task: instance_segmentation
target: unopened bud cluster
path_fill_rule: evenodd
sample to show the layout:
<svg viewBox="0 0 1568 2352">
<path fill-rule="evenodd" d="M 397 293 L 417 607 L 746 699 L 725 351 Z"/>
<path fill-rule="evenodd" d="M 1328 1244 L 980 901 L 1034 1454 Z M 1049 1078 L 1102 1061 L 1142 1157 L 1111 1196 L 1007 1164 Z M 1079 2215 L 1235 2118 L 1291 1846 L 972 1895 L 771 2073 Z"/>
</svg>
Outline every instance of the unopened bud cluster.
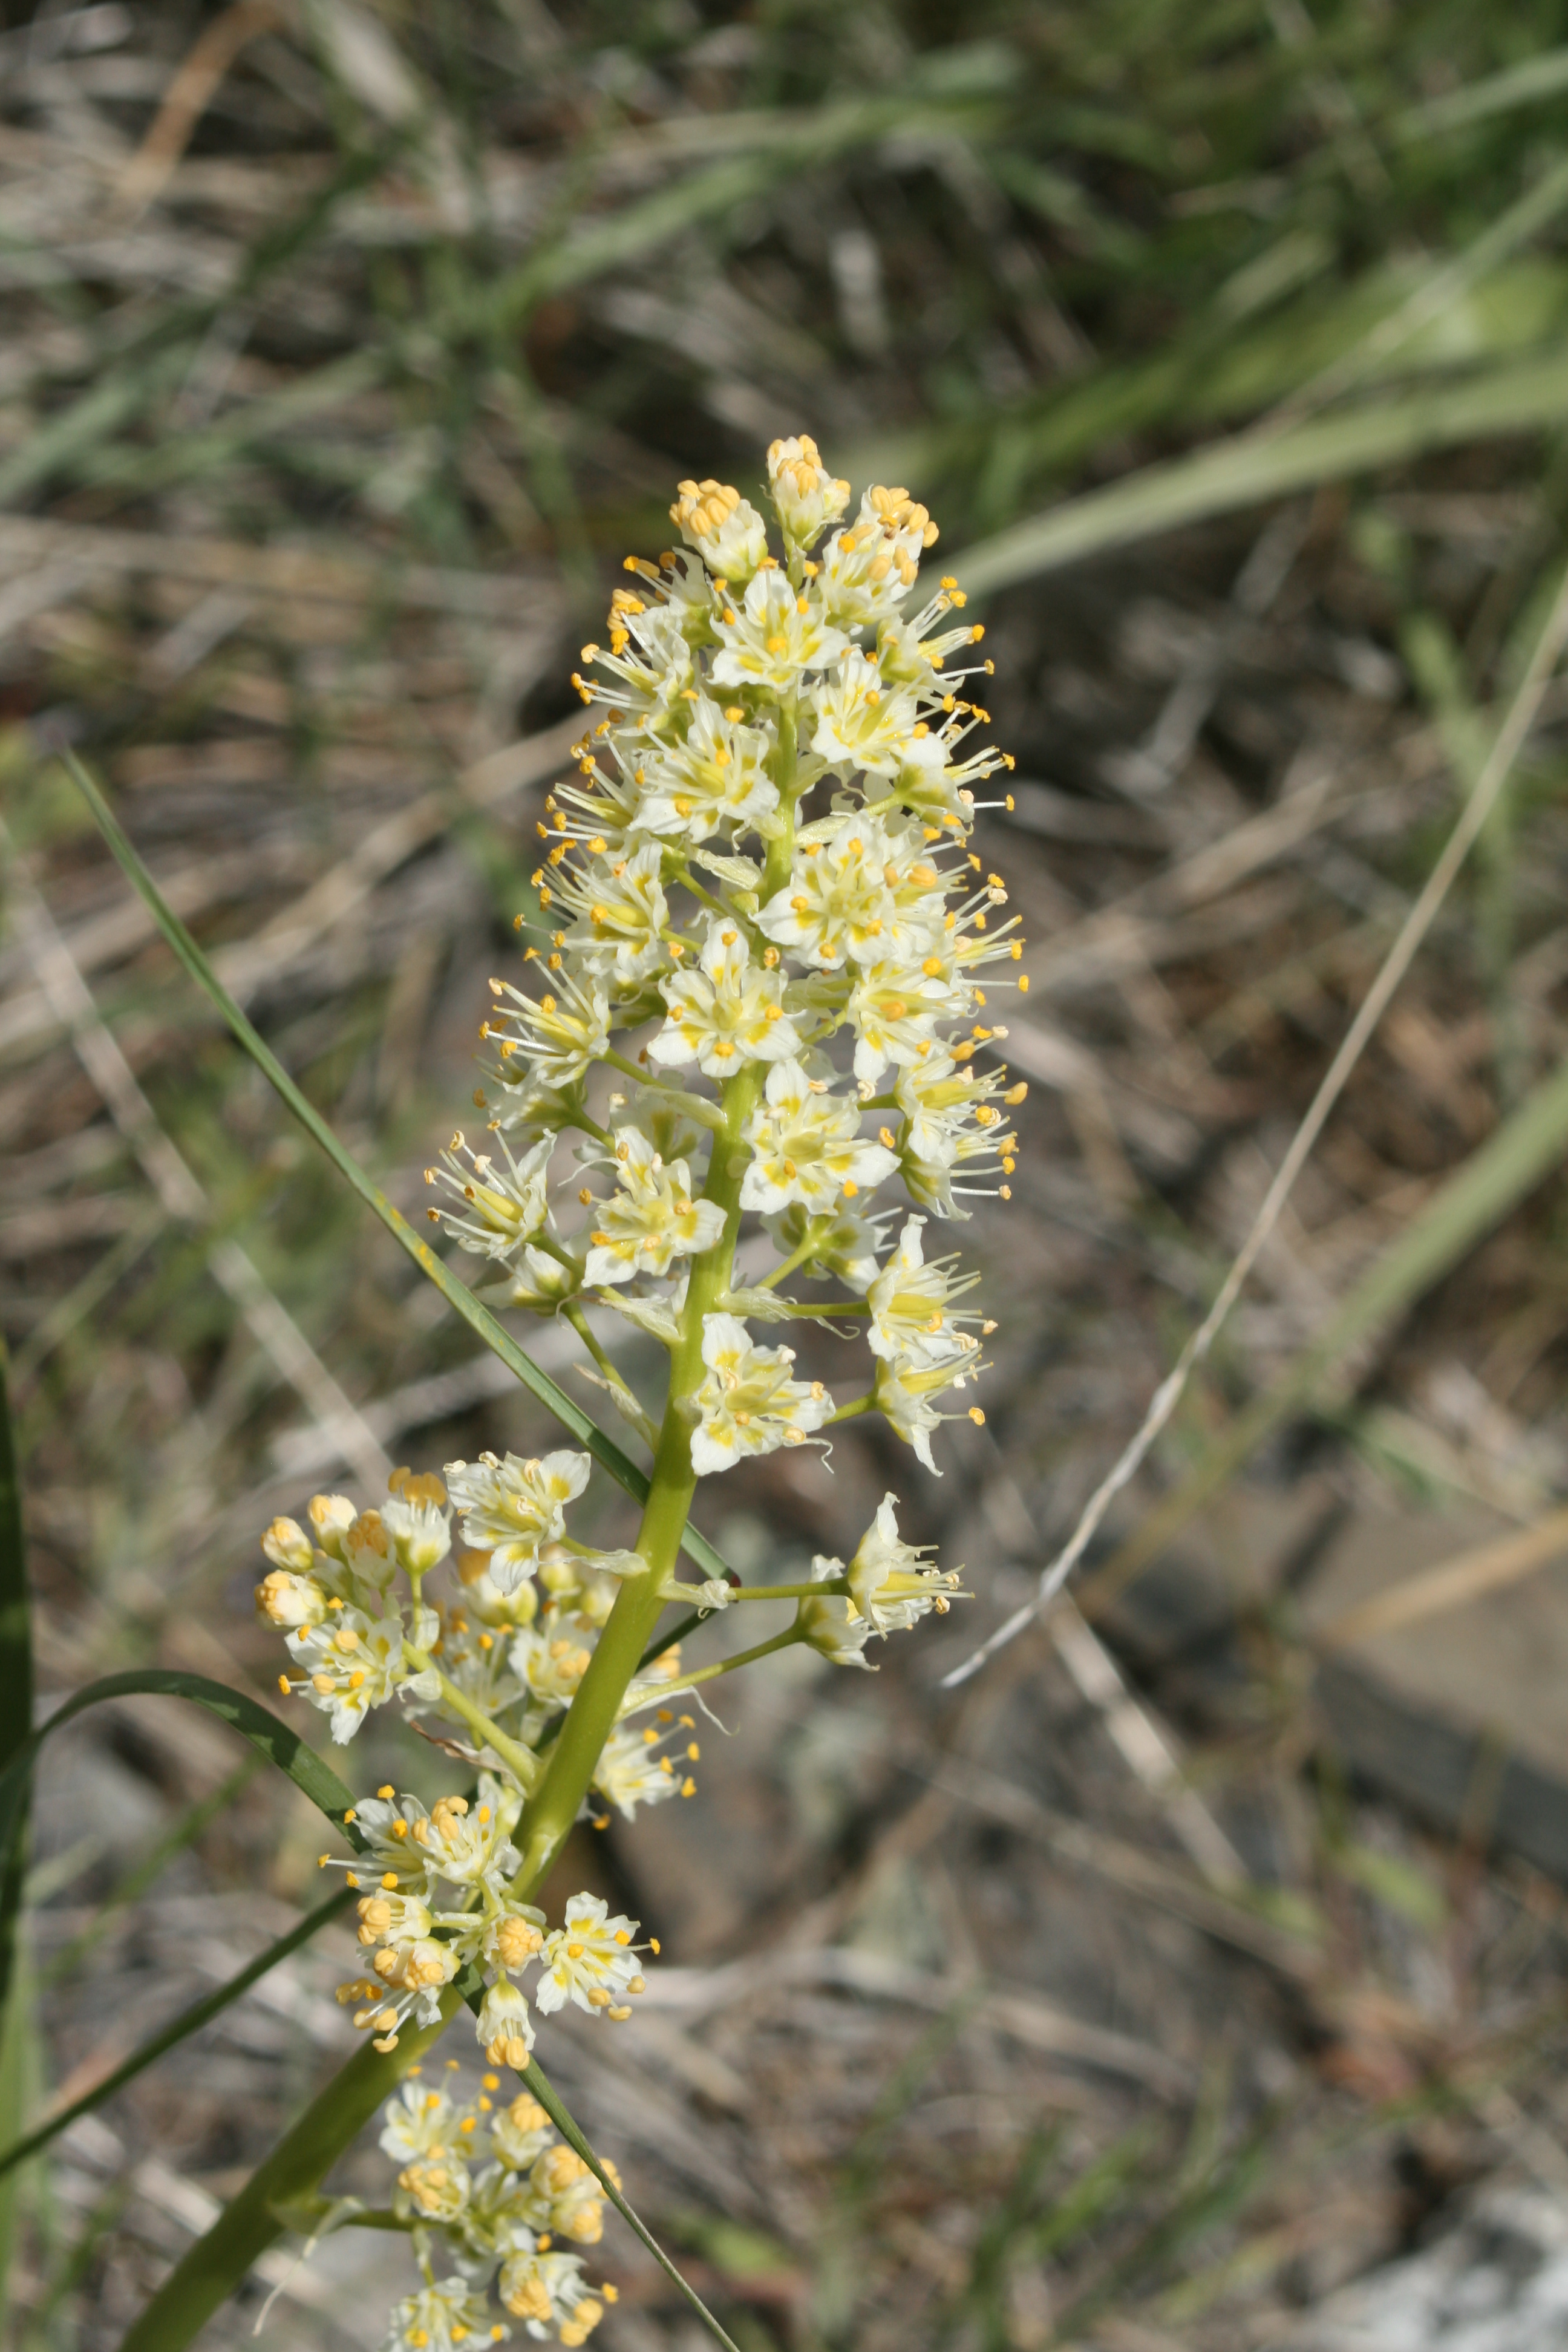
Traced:
<svg viewBox="0 0 1568 2352">
<path fill-rule="evenodd" d="M 398 1472 L 375 1508 L 318 1496 L 304 1527 L 275 1520 L 258 1606 L 288 1642 L 283 1688 L 321 1710 L 340 1743 L 388 1702 L 445 1724 L 476 1767 L 467 1792 L 425 1806 L 385 1787 L 350 1817 L 364 1973 L 341 1990 L 382 2052 L 449 2013 L 457 1979 L 484 1984 L 476 2029 L 490 2063 L 527 2068 L 537 2012 L 568 2002 L 623 2021 L 643 1987 L 637 1925 L 582 1894 L 553 1927 L 531 1902 L 530 1824 L 553 1788 L 595 1824 L 695 1789 L 696 1723 L 678 1696 L 759 1653 L 692 1667 L 668 1643 L 619 1670 L 584 1758 L 575 1702 L 614 1612 L 793 1601 L 794 1616 L 760 1651 L 799 1641 L 838 1664 L 866 1667 L 868 1643 L 947 1609 L 957 1583 L 900 1538 L 890 1495 L 848 1563 L 822 1557 L 794 1588 L 680 1581 L 672 1542 L 695 1484 L 780 1447 L 819 1444 L 837 1420 L 877 1412 L 931 1470 L 944 1398 L 973 1390 L 991 1325 L 967 1304 L 978 1276 L 928 1242 L 980 1190 L 1007 1195 L 1018 1149 L 988 989 L 1026 985 L 1004 883 L 969 847 L 980 785 L 1010 761 L 973 740 L 987 717 L 966 689 L 986 663 L 953 579 L 921 595 L 917 574 L 936 527 L 904 490 L 871 488 L 855 511 L 805 436 L 767 453 L 776 545 L 762 511 L 726 484 L 683 482 L 671 514 L 685 544 L 651 563 L 632 559 L 577 688 L 595 715 L 577 749 L 578 777 L 548 796 L 521 980 L 493 980 L 480 1140 L 458 1133 L 428 1176 L 435 1223 L 493 1268 L 496 1305 L 569 1319 L 595 1360 L 588 1370 L 653 1450 L 653 1488 L 637 1549 L 597 1551 L 566 1527 L 591 1465 L 582 1452 L 449 1462 L 442 1477 Z M 458 2274 L 400 2305 L 389 2344 L 435 2352 L 488 2328 L 474 2261 L 498 2261 L 500 2301 L 535 2334 L 580 2343 L 600 2309 L 551 2236 L 597 2236 L 598 2203 L 531 2125 L 477 2119 L 409 2086 L 388 2130 L 416 2236 L 439 2230 L 460 2252 Z M 797 1370 L 795 1350 L 752 1329 L 795 1320 L 867 1340 L 858 1391 Z M 669 1352 L 666 1394 L 639 1398 L 587 1322 L 587 1307 L 614 1310 Z"/>
</svg>

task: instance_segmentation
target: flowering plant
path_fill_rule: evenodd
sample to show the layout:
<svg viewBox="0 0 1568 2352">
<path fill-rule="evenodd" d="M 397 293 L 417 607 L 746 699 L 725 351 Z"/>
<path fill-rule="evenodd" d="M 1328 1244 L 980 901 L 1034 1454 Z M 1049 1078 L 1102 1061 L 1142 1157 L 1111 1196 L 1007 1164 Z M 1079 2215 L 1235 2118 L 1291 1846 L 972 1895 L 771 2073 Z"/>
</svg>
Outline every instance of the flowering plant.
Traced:
<svg viewBox="0 0 1568 2352">
<path fill-rule="evenodd" d="M 834 1423 L 879 1412 L 929 1470 L 945 1400 L 972 1392 L 991 1325 L 965 1304 L 976 1277 L 925 1248 L 927 1222 L 963 1218 L 965 1194 L 1006 1187 L 1016 1148 L 1005 1114 L 1025 1091 L 974 1057 L 1006 1034 L 987 1013 L 987 987 L 1026 984 L 1003 882 L 969 848 L 977 786 L 1010 761 L 970 740 L 987 715 L 962 692 L 983 663 L 954 580 L 919 598 L 916 575 L 937 530 L 904 490 L 871 488 L 846 521 L 849 494 L 804 436 L 773 444 L 767 467 L 781 553 L 753 505 L 716 481 L 684 482 L 671 514 L 685 544 L 654 563 L 634 560 L 575 685 L 592 713 L 574 781 L 548 797 L 522 980 L 492 980 L 479 1149 L 459 1132 L 429 1171 L 434 1222 L 493 1269 L 506 1307 L 573 1323 L 619 1413 L 650 1445 L 654 1466 L 635 1547 L 598 1551 L 567 1529 L 591 1465 L 583 1452 L 448 1462 L 441 1477 L 399 1470 L 374 1508 L 327 1495 L 268 1528 L 258 1607 L 288 1645 L 281 1688 L 322 1712 L 340 1744 L 387 1703 L 443 1720 L 475 1783 L 430 1809 L 387 1785 L 350 1811 L 363 1973 L 339 1990 L 385 2063 L 385 2148 L 399 2164 L 395 2216 L 410 2230 L 425 2283 L 394 2311 L 388 2346 L 420 2352 L 510 2332 L 486 2294 L 533 2335 L 581 2344 L 604 2310 L 574 2251 L 600 2235 L 600 2186 L 526 2094 L 497 2114 L 495 2073 L 466 2110 L 422 2084 L 416 2061 L 468 1991 L 489 2066 L 529 2069 L 537 2020 L 569 2002 L 616 2023 L 631 2018 L 655 1943 L 585 1893 L 552 1927 L 534 1901 L 574 1823 L 693 1794 L 698 1728 L 680 1695 L 792 1643 L 864 1670 L 868 1644 L 949 1606 L 958 1580 L 901 1538 L 889 1495 L 848 1563 L 819 1556 L 798 1585 L 683 1580 L 677 1564 L 697 1483 L 780 1447 L 826 1446 Z M 753 1327 L 865 1320 L 868 1384 L 843 1402 Z M 791 1609 L 784 1627 L 735 1655 L 693 1666 L 660 1621 L 680 1603 L 689 1627 L 736 1604 Z M 587 1321 L 587 1303 L 616 1311 L 668 1351 L 668 1387 L 658 1410 L 635 1393 Z"/>
</svg>

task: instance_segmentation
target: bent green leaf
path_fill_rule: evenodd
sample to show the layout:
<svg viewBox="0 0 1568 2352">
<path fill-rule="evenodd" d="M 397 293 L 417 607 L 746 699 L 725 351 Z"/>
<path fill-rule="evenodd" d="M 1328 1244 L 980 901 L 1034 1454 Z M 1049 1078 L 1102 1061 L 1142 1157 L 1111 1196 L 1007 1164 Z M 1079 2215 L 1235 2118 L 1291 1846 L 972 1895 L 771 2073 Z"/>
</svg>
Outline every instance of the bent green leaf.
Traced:
<svg viewBox="0 0 1568 2352">
<path fill-rule="evenodd" d="M 9 1405 L 5 1349 L 0 1343 L 0 1763 L 2 1786 L 31 1738 L 34 1687 L 30 1612 L 17 1462 Z M 26 1868 L 26 1802 L 0 1823 L 0 2012 L 4 2010 L 11 1976 Z"/>
<path fill-rule="evenodd" d="M 165 1696 L 195 1705 L 230 1725 L 286 1777 L 363 1852 L 363 1833 L 344 1817 L 353 1807 L 353 1796 L 327 1764 L 293 1730 L 257 1701 L 216 1681 L 178 1669 L 142 1669 L 103 1677 L 72 1695 L 44 1722 L 16 1744 L 0 1778 L 0 1852 L 7 1852 L 25 1818 L 33 1769 L 40 1747 L 51 1733 L 91 1707 L 115 1698 L 135 1696 Z"/>
</svg>

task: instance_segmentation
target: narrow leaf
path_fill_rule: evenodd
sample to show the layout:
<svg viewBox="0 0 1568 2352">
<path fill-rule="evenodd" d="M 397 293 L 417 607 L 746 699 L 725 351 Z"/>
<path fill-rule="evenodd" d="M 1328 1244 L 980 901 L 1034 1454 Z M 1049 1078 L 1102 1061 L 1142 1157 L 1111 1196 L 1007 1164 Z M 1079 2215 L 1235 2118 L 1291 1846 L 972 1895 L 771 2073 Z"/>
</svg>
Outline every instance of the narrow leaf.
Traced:
<svg viewBox="0 0 1568 2352">
<path fill-rule="evenodd" d="M 217 1682 L 182 1670 L 145 1668 L 104 1677 L 75 1693 L 41 1725 L 14 1745 L 10 1760 L 0 1775 L 0 1852 L 7 1851 L 25 1819 L 33 1767 L 43 1742 L 51 1732 L 92 1706 L 116 1697 L 150 1695 L 174 1696 L 200 1706 L 233 1727 L 282 1772 L 362 1851 L 365 1843 L 356 1826 L 343 1819 L 353 1804 L 353 1795 L 326 1763 L 298 1735 L 258 1702 Z"/>
<path fill-rule="evenodd" d="M 1408 385 L 1384 399 L 1370 401 L 1270 435 L 1249 430 L 1083 493 L 973 545 L 961 558 L 963 585 L 976 595 L 1213 516 L 1257 505 L 1316 485 L 1409 460 L 1429 450 L 1554 426 L 1560 422 L 1568 391 L 1568 352 L 1559 347 L 1534 360 L 1482 373 L 1455 387 Z"/>
<path fill-rule="evenodd" d="M 91 776 L 67 745 L 58 752 L 83 794 L 114 856 L 146 904 L 174 953 L 307 1133 L 461 1318 L 621 1486 L 641 1504 L 649 1493 L 649 1479 L 532 1360 L 383 1193 L 300 1092 L 221 982 L 188 929 L 166 905 L 145 866 Z M 688 1524 L 681 1549 L 711 1577 L 727 1574 L 725 1563 L 710 1543 Z"/>
<path fill-rule="evenodd" d="M 647 2252 L 726 2352 L 739 2352 L 735 2343 L 630 2207 L 536 2062 L 532 2060 L 520 2077 L 528 2092 L 548 2114 L 558 2131 L 598 2179 L 611 2202 Z"/>
<path fill-rule="evenodd" d="M 33 1672 L 30 1616 L 17 1461 L 7 1393 L 5 1352 L 0 1342 L 0 1758 L 8 1767 L 28 1748 L 33 1704 Z M 32 1996 L 23 1970 L 15 1965 L 26 1857 L 27 1809 L 24 1784 L 22 1801 L 0 1831 L 0 2129 L 15 2129 L 26 2109 L 30 2038 L 26 2026 Z M 0 2321 L 4 2315 L 16 2217 L 16 2185 L 0 2193 Z"/>
<path fill-rule="evenodd" d="M 0 1345 L 0 1787 L 31 1737 L 34 1685 L 29 1601 L 21 1508 L 19 1475 L 7 1391 L 5 1356 Z M 4 2008 L 12 1970 L 26 1871 L 26 1809 L 25 1801 L 12 1818 L 0 1818 L 0 2012 Z"/>
</svg>

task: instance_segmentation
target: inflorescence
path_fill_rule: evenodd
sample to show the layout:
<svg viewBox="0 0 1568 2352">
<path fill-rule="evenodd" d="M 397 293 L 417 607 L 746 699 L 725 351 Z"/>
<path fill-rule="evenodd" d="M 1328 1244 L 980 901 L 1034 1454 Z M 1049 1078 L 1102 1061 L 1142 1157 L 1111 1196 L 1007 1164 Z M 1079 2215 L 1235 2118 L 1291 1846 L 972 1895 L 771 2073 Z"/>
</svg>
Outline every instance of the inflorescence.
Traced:
<svg viewBox="0 0 1568 2352">
<path fill-rule="evenodd" d="M 958 1583 L 900 1538 L 889 1495 L 849 1563 L 822 1557 L 794 1588 L 682 1582 L 646 1534 L 662 1493 L 683 1506 L 694 1482 L 875 1411 L 930 1470 L 944 1399 L 973 1391 L 992 1325 L 966 1304 L 978 1276 L 925 1247 L 928 1223 L 959 1220 L 975 1192 L 1008 1193 L 1018 1145 L 1007 1115 L 1025 1095 L 999 1064 L 987 991 L 1027 984 L 1005 883 L 968 847 L 981 787 L 1012 761 L 974 740 L 988 717 L 967 690 L 990 667 L 954 579 L 921 598 L 916 575 L 937 529 L 903 489 L 870 488 L 847 523 L 848 495 L 805 436 L 772 445 L 767 471 L 783 553 L 771 551 L 764 516 L 727 485 L 684 482 L 672 512 L 685 546 L 627 569 L 575 686 L 594 715 L 576 751 L 577 776 L 546 798 L 522 982 L 492 979 L 479 1146 L 459 1131 L 427 1175 L 434 1219 L 460 1248 L 494 1263 L 497 1304 L 572 1321 L 618 1411 L 654 1447 L 654 1490 L 640 1549 L 600 1551 L 567 1534 L 566 1511 L 588 1482 L 587 1454 L 449 1462 L 442 1478 L 398 1471 L 375 1508 L 328 1495 L 268 1529 L 258 1609 L 285 1636 L 292 1664 L 279 1685 L 322 1711 L 340 1743 L 387 1702 L 445 1723 L 447 1751 L 472 1758 L 469 1791 L 425 1805 L 386 1785 L 349 1815 L 363 1974 L 339 1990 L 380 2053 L 448 2014 L 457 1980 L 483 1985 L 476 2032 L 490 2064 L 528 2068 L 538 2013 L 566 2004 L 623 2022 L 645 1987 L 637 1925 L 579 1894 L 553 1928 L 531 1901 L 527 1823 L 613 1611 L 637 1592 L 706 1612 L 747 1601 L 795 1603 L 786 1631 L 719 1664 L 692 1668 L 658 1643 L 617 1690 L 581 1786 L 580 1814 L 596 1823 L 693 1790 L 698 1729 L 679 1694 L 791 1641 L 863 1669 L 868 1643 L 948 1608 Z M 531 2335 L 581 2344 L 604 2308 L 557 2238 L 597 2240 L 601 2188 L 526 2094 L 499 2114 L 487 2095 L 467 2111 L 409 2080 L 389 2107 L 383 2146 L 401 2160 L 397 2210 L 412 2232 L 426 2284 L 394 2313 L 388 2352 L 425 2352 L 510 2332 L 489 2315 L 487 2280 Z M 845 1402 L 750 1327 L 803 1319 L 844 1331 L 866 1334 L 869 1385 Z M 586 1322 L 586 1305 L 613 1309 L 670 1351 L 662 1420 L 637 1398 Z M 912 1207 L 881 1206 L 896 1181 Z"/>
</svg>

